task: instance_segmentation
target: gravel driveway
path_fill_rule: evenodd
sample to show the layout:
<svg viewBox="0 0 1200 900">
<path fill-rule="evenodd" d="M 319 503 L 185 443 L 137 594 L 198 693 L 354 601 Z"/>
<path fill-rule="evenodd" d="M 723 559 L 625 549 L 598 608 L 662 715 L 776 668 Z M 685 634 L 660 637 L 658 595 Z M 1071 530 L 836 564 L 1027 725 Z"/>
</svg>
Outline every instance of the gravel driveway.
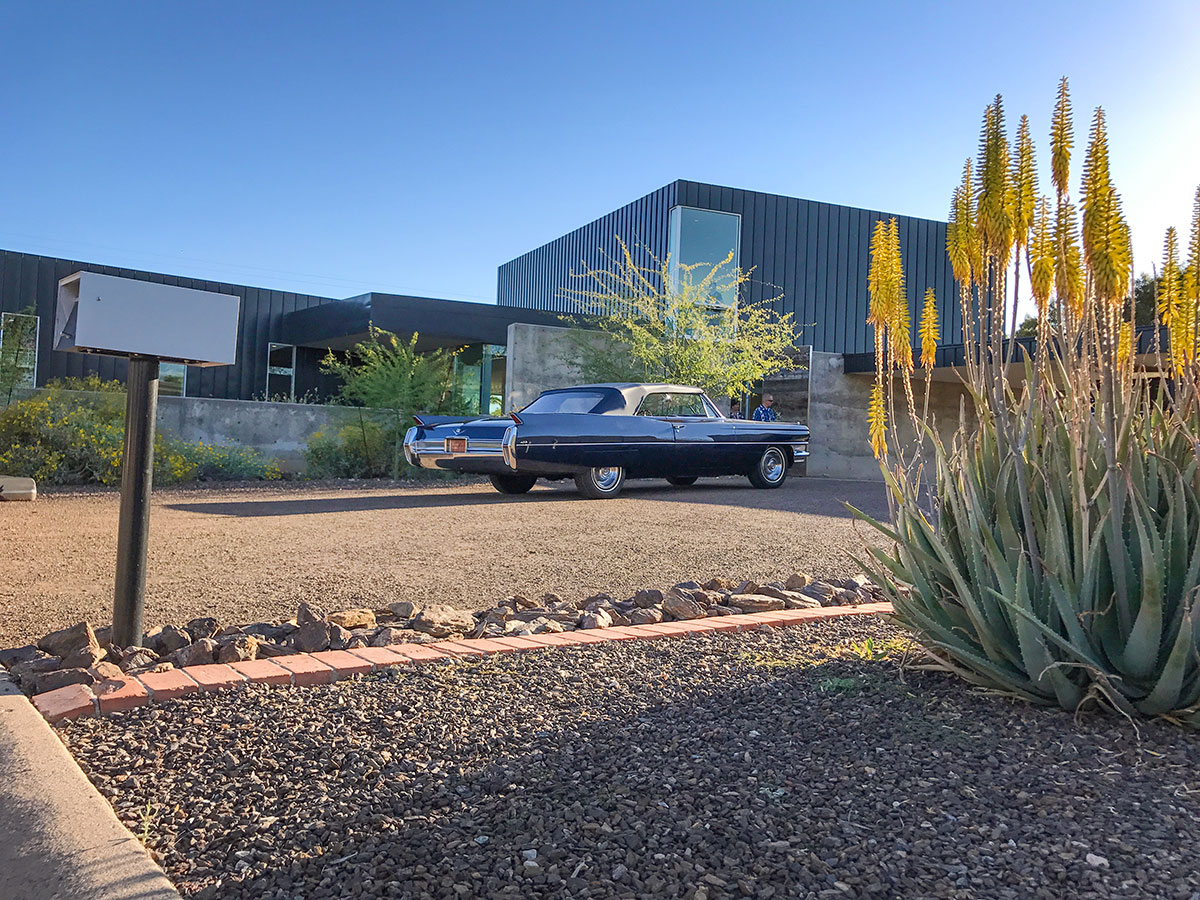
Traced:
<svg viewBox="0 0 1200 900">
<path fill-rule="evenodd" d="M 1200 888 L 1194 850 L 1200 835 L 1200 744 L 1167 725 L 1145 725 L 1140 738 L 1119 718 L 1071 715 L 975 694 L 947 675 L 909 673 L 905 681 L 891 661 L 864 660 L 860 642 L 871 637 L 873 658 L 895 633 L 880 621 L 843 620 L 761 633 L 622 643 L 437 665 L 314 689 L 264 688 L 192 698 L 99 719 L 77 720 L 63 730 L 68 745 L 132 830 L 144 834 L 186 896 L 206 898 L 474 898 L 478 897 L 857 898 L 1192 898 Z"/>
<path fill-rule="evenodd" d="M 292 484 L 155 492 L 151 520 L 146 627 L 211 615 L 227 623 L 292 617 L 301 599 L 327 609 L 361 606 L 379 607 L 403 599 L 478 609 L 518 592 L 534 597 L 549 591 L 577 600 L 600 591 L 627 596 L 637 589 L 717 576 L 766 582 L 800 570 L 831 577 L 855 573 L 849 554 L 862 546 L 841 501 L 848 500 L 879 515 L 886 512 L 882 485 L 817 479 L 791 479 L 779 490 L 754 490 L 744 478 L 705 480 L 690 488 L 673 488 L 660 481 L 631 482 L 616 500 L 584 501 L 572 487 L 540 486 L 527 496 L 503 496 L 484 483 L 449 483 L 380 487 Z M 110 622 L 119 495 L 107 492 L 45 494 L 32 504 L 0 504 L 0 647 L 24 643 L 85 618 L 97 624 Z"/>
</svg>

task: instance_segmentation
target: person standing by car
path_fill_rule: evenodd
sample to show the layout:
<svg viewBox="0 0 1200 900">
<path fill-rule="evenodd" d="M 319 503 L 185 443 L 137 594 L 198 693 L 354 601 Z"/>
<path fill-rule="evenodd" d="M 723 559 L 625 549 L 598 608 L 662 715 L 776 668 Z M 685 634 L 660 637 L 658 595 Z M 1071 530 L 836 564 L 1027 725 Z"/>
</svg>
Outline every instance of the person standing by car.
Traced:
<svg viewBox="0 0 1200 900">
<path fill-rule="evenodd" d="M 760 405 L 753 412 L 753 421 L 772 422 L 777 421 L 778 416 L 774 408 L 774 397 L 770 394 L 764 394 Z"/>
<path fill-rule="evenodd" d="M 740 399 L 734 398 L 731 402 L 729 415 L 728 418 L 733 419 L 743 419 L 745 418 L 743 413 Z"/>
</svg>

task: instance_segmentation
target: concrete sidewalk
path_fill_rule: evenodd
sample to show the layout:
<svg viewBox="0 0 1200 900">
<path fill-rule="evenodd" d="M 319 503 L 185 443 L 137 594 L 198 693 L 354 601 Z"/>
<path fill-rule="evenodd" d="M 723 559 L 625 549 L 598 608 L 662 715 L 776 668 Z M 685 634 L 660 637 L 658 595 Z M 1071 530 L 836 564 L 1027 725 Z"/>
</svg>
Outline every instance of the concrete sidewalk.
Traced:
<svg viewBox="0 0 1200 900">
<path fill-rule="evenodd" d="M 90 783 L 46 721 L 12 683 L 6 673 L 0 672 L 0 898 L 7 900 L 180 900 L 180 895 L 136 839 L 117 818 L 111 807 Z"/>
</svg>

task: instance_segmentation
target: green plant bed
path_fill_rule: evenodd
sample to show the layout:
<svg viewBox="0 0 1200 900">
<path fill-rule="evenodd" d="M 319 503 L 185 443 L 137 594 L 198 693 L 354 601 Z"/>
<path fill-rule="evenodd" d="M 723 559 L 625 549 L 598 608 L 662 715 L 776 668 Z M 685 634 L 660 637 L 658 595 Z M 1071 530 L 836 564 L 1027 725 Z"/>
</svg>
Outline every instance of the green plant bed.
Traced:
<svg viewBox="0 0 1200 900">
<path fill-rule="evenodd" d="M 106 382 L 94 377 L 83 379 L 64 379 L 49 383 L 45 389 L 28 398 L 16 400 L 0 411 L 0 472 L 32 478 L 45 485 L 119 485 L 121 476 L 125 399 L 123 386 L 117 382 Z M 160 434 L 156 437 L 154 482 L 163 486 L 197 481 L 258 480 L 281 478 L 278 467 L 254 449 L 233 445 L 215 445 L 171 439 Z"/>
</svg>

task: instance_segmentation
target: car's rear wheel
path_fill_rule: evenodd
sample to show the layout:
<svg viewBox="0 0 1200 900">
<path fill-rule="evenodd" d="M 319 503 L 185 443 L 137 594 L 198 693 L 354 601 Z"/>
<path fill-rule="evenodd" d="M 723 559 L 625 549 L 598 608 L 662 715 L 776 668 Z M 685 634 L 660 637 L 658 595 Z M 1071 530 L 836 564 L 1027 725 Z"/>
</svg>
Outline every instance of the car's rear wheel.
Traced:
<svg viewBox="0 0 1200 900">
<path fill-rule="evenodd" d="M 536 475 L 514 474 L 498 474 L 490 476 L 490 481 L 498 492 L 509 494 L 522 494 L 528 492 L 534 485 L 537 479 Z"/>
<path fill-rule="evenodd" d="M 749 474 L 749 479 L 754 487 L 763 489 L 776 488 L 783 484 L 787 476 L 787 458 L 783 450 L 777 447 L 770 447 L 765 450 L 755 467 Z"/>
<path fill-rule="evenodd" d="M 616 496 L 620 491 L 624 481 L 625 473 L 623 467 L 594 467 L 583 472 L 578 473 L 574 476 L 578 489 L 582 495 L 590 499 L 603 499 Z"/>
<path fill-rule="evenodd" d="M 669 477 L 666 479 L 671 485 L 683 487 L 692 485 L 697 481 L 697 477 Z"/>
</svg>

